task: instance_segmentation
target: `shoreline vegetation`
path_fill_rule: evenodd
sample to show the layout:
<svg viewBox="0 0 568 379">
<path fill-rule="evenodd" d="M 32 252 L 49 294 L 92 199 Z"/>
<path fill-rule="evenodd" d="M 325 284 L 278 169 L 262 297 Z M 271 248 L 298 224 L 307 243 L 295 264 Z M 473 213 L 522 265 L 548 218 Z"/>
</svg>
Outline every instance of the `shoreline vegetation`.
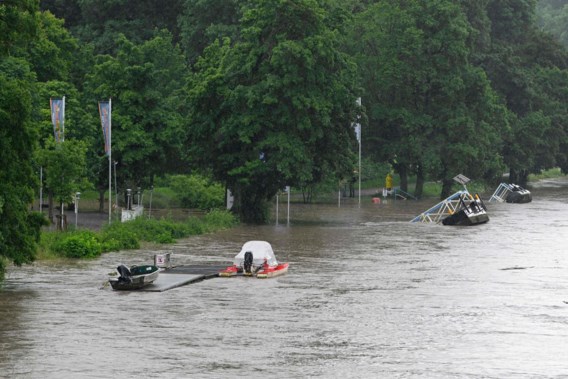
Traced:
<svg viewBox="0 0 568 379">
<path fill-rule="evenodd" d="M 220 210 L 214 210 L 203 214 L 190 216 L 181 220 L 170 217 L 152 218 L 141 217 L 125 223 L 117 222 L 110 224 L 105 224 L 98 230 L 83 228 L 73 229 L 63 232 L 42 230 L 38 248 L 37 260 L 52 260 L 69 258 L 74 259 L 85 259 L 96 258 L 102 254 L 114 251 L 132 249 L 138 249 L 145 244 L 167 244 L 174 243 L 177 239 L 214 232 L 233 227 L 239 223 L 236 217 L 228 211 Z M 539 175 L 531 175 L 529 182 L 563 176 L 559 168 L 545 171 Z M 424 197 L 435 197 L 440 193 L 441 183 L 430 182 L 425 185 Z M 157 197 L 163 206 L 175 206 L 175 201 L 167 199 L 168 188 L 163 191 L 156 191 Z M 493 190 L 483 183 L 472 183 L 470 190 L 475 192 L 486 193 Z M 369 191 L 374 189 L 374 180 L 366 182 L 362 188 L 366 193 L 365 197 L 376 196 Z M 314 202 L 323 202 L 327 200 L 327 196 L 318 196 Z M 301 196 L 297 192 L 294 198 L 294 202 L 301 201 Z"/>
<path fill-rule="evenodd" d="M 100 230 L 94 230 L 79 228 L 62 232 L 54 231 L 42 231 L 40 238 L 36 260 L 79 259 L 90 259 L 95 258 L 105 253 L 122 250 L 138 249 L 145 243 L 166 244 L 174 243 L 178 239 L 214 232 L 232 227 L 238 223 L 235 216 L 226 211 L 213 210 L 202 216 L 191 216 L 181 222 L 166 218 L 154 219 L 142 217 L 126 222 L 117 222 L 103 225 Z"/>
</svg>

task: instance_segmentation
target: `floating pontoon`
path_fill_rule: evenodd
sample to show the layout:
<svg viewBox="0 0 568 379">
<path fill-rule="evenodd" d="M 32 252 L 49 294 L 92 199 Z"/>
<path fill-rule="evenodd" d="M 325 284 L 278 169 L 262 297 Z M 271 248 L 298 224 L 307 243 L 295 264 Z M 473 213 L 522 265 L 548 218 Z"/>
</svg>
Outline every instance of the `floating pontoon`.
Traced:
<svg viewBox="0 0 568 379">
<path fill-rule="evenodd" d="M 496 202 L 519 203 L 527 203 L 532 201 L 532 196 L 531 192 L 515 184 L 501 183 L 496 190 L 489 200 L 489 202 L 498 201 Z"/>
<path fill-rule="evenodd" d="M 465 185 L 471 180 L 461 174 L 453 178 L 456 182 L 463 185 L 464 189 L 455 193 L 426 211 L 415 217 L 411 222 L 436 223 L 441 223 L 445 225 L 462 225 L 466 226 L 480 224 L 487 222 L 489 218 L 486 211 L 486 208 L 481 199 L 477 194 L 474 196 L 469 193 Z"/>
</svg>

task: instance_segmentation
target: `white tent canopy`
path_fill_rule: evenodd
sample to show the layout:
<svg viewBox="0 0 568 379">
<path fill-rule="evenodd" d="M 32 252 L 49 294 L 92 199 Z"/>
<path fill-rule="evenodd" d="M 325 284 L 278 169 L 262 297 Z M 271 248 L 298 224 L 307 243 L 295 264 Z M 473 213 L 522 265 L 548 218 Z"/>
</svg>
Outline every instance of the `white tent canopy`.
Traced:
<svg viewBox="0 0 568 379">
<path fill-rule="evenodd" d="M 243 246 L 239 254 L 236 255 L 233 262 L 237 266 L 242 267 L 244 260 L 245 253 L 250 251 L 253 255 L 253 265 L 258 266 L 262 265 L 266 259 L 269 266 L 275 266 L 279 264 L 276 259 L 270 243 L 263 241 L 247 241 Z"/>
</svg>

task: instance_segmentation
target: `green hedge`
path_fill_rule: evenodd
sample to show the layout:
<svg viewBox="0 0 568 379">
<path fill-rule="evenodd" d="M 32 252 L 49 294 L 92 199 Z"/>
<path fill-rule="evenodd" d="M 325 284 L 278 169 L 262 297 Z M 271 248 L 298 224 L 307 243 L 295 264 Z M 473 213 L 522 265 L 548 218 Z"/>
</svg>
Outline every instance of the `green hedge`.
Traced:
<svg viewBox="0 0 568 379">
<path fill-rule="evenodd" d="M 105 252 L 140 248 L 140 241 L 164 244 L 173 243 L 178 239 L 193 235 L 197 235 L 234 226 L 237 222 L 236 218 L 227 211 L 214 210 L 201 218 L 191 217 L 181 223 L 167 219 L 149 219 L 141 217 L 124 223 L 117 222 L 104 226 L 102 230 L 98 232 L 87 230 L 80 230 L 64 232 L 42 232 L 40 240 L 40 258 L 60 257 L 73 258 L 94 258 Z"/>
<path fill-rule="evenodd" d="M 82 230 L 65 233 L 61 238 L 56 239 L 54 243 L 50 246 L 50 250 L 57 255 L 69 258 L 93 258 L 97 257 L 102 253 L 103 247 L 96 233 L 88 230 Z"/>
</svg>

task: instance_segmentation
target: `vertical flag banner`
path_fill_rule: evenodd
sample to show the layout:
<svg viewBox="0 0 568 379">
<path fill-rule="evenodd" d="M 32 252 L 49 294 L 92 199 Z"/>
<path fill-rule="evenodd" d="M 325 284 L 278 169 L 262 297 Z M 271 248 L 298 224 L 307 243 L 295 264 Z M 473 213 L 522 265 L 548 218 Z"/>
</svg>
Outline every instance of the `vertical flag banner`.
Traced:
<svg viewBox="0 0 568 379">
<path fill-rule="evenodd" d="M 106 101 L 104 102 L 99 102 L 99 110 L 104 140 L 104 149 L 107 156 L 109 156 L 111 148 L 110 143 L 110 132 L 111 112 L 111 108 L 110 101 Z"/>
<path fill-rule="evenodd" d="M 109 224 L 111 223 L 112 201 L 112 183 L 111 179 L 112 175 L 111 138 L 111 120 L 112 106 L 111 99 L 108 101 L 99 101 L 99 111 L 104 140 L 104 145 L 105 152 L 108 157 L 109 170 L 108 179 L 109 187 L 108 192 L 109 200 L 108 204 L 109 216 Z"/>
<path fill-rule="evenodd" d="M 354 129 L 356 136 L 357 140 L 361 145 L 361 125 L 359 121 L 361 116 L 359 115 L 357 115 L 357 121 L 354 125 Z M 357 98 L 356 103 L 359 108 L 361 107 L 361 97 Z"/>
<path fill-rule="evenodd" d="M 354 129 L 356 137 L 357 140 L 360 145 L 361 143 L 361 124 L 359 123 L 355 123 L 354 125 Z"/>
<path fill-rule="evenodd" d="M 64 129 L 65 107 L 65 96 L 61 99 L 56 99 L 50 98 L 51 117 L 54 130 L 54 136 L 57 143 L 64 141 Z"/>
</svg>

